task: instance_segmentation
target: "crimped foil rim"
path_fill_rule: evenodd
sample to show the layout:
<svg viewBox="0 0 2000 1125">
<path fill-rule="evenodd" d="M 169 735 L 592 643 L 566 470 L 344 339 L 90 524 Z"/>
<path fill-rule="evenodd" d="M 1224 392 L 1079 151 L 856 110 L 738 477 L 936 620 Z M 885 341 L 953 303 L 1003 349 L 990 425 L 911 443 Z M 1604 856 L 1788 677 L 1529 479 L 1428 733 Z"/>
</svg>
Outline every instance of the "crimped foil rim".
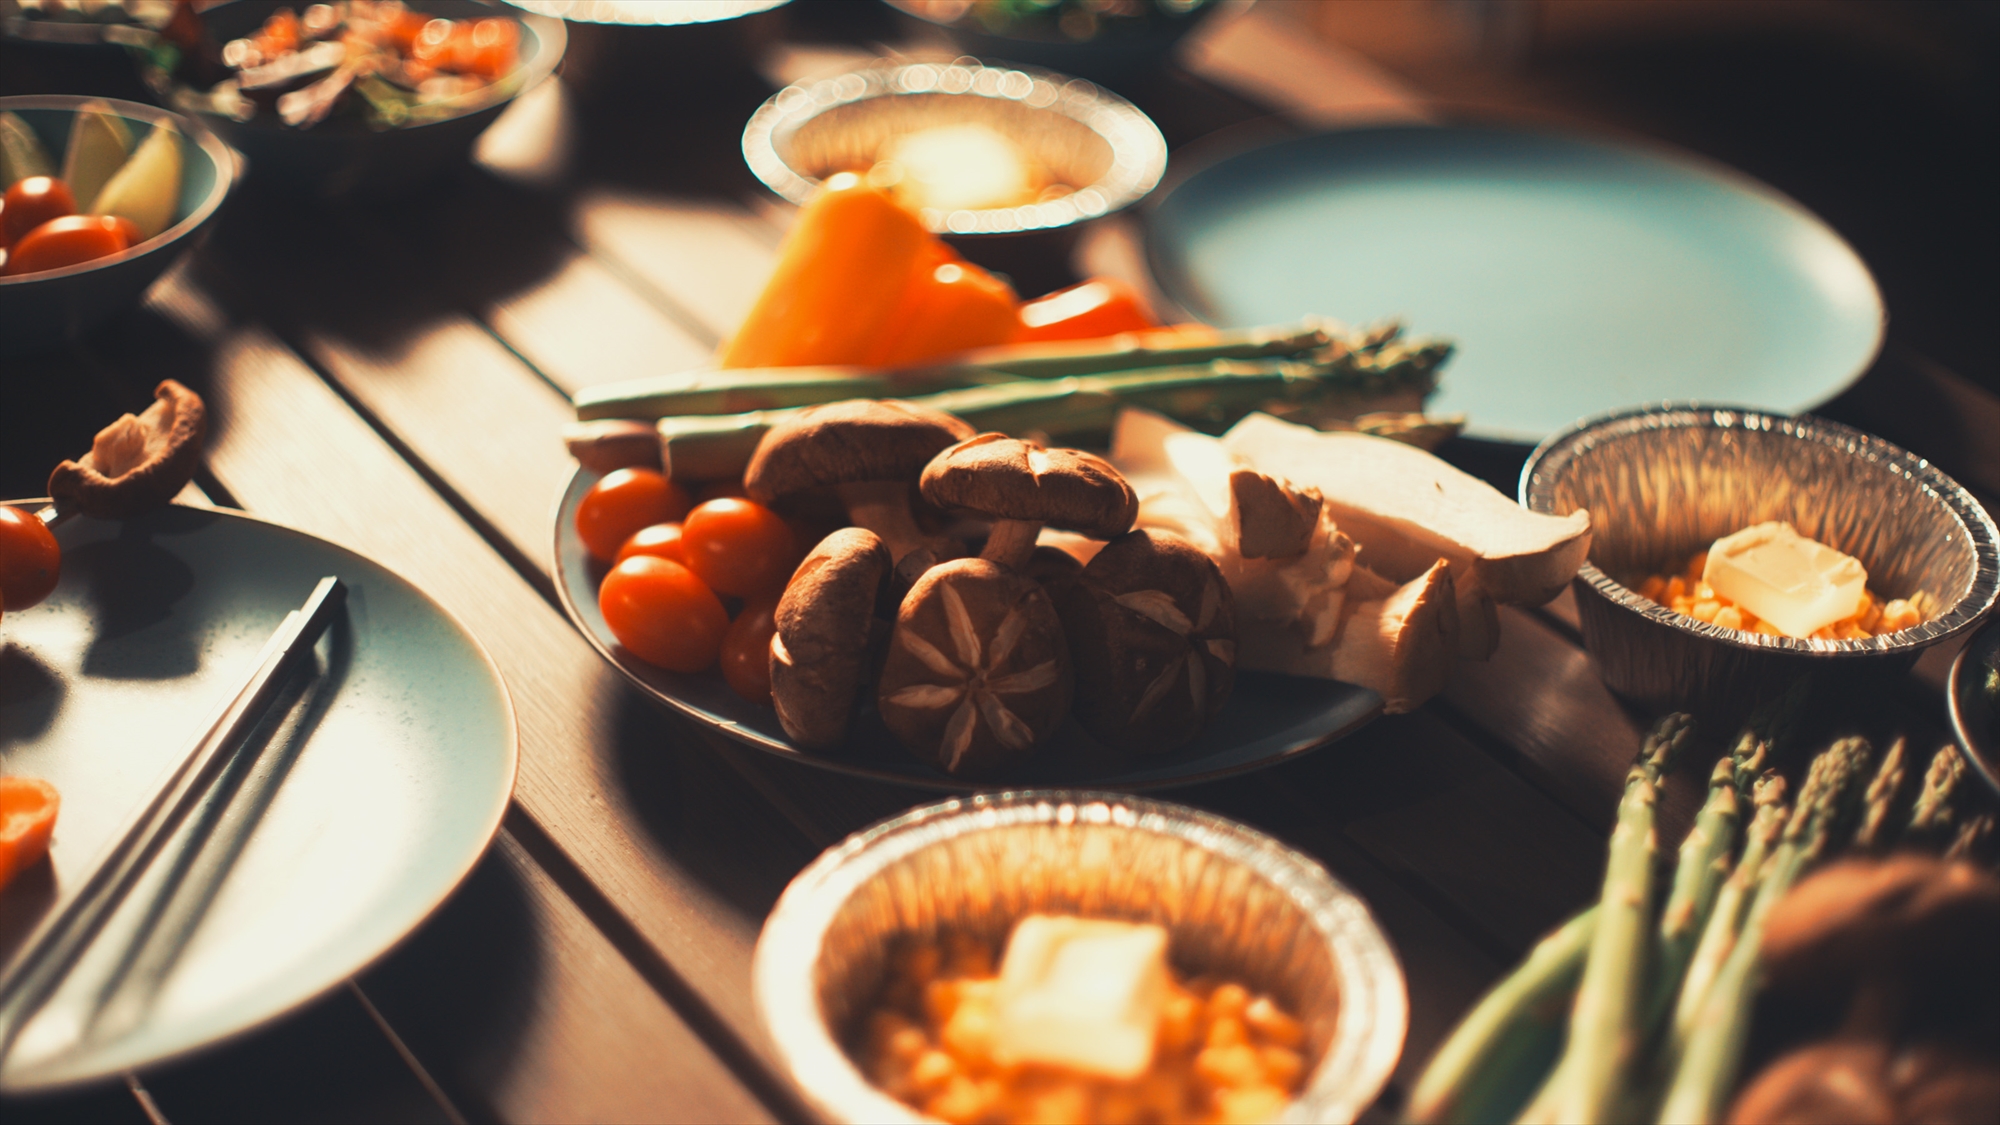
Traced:
<svg viewBox="0 0 2000 1125">
<path fill-rule="evenodd" d="M 1054 228 L 1112 213 L 1140 199 L 1156 186 L 1166 167 L 1168 146 L 1153 120 L 1129 102 L 1084 80 L 1026 66 L 989 66 L 967 55 L 948 63 L 878 63 L 836 76 L 802 81 L 777 92 L 753 113 L 742 136 L 742 151 L 751 170 L 768 188 L 795 204 L 803 204 L 821 182 L 795 171 L 778 152 L 777 140 L 833 107 L 885 96 L 944 94 L 1006 99 L 1066 116 L 1088 127 L 1107 142 L 1112 151 L 1112 165 L 1101 179 L 1059 200 L 1010 207 L 945 211 L 925 207 L 921 214 L 928 228 L 938 234 L 1002 234 Z"/>
<path fill-rule="evenodd" d="M 1326 941 L 1333 964 L 1340 1007 L 1332 1042 L 1281 1121 L 1352 1121 L 1379 1093 L 1401 1053 L 1409 1016 L 1401 966 L 1364 901 L 1311 858 L 1245 825 L 1185 806 L 1110 792 L 1071 790 L 1023 790 L 955 798 L 925 805 L 877 823 L 828 849 L 791 882 L 765 923 L 753 956 L 753 996 L 760 1020 L 799 1089 L 820 1110 L 835 1121 L 928 1121 L 866 1081 L 828 1029 L 818 1004 L 815 968 L 825 935 L 849 896 L 892 865 L 928 847 L 965 835 L 998 828 L 1043 824 L 1110 824 L 1173 837 L 1242 865 L 1285 894 Z"/>
<path fill-rule="evenodd" d="M 1775 432 L 1837 450 L 1887 468 L 1957 517 L 1976 556 L 1974 575 L 1966 593 L 1939 615 L 1914 627 L 1876 637 L 1836 640 L 1784 637 L 1726 628 L 1685 616 L 1640 595 L 1586 560 L 1577 575 L 1609 601 L 1680 632 L 1744 649 L 1822 656 L 1876 656 L 1923 649 L 1975 625 L 2000 597 L 2000 528 L 1972 495 L 1935 465 L 1886 440 L 1845 425 L 1809 415 L 1787 416 L 1739 406 L 1693 402 L 1665 402 L 1615 411 L 1587 418 L 1541 442 L 1524 463 L 1518 491 L 1519 502 L 1533 511 L 1554 515 L 1555 483 L 1579 456 L 1599 445 L 1643 431 L 1697 427 Z"/>
</svg>

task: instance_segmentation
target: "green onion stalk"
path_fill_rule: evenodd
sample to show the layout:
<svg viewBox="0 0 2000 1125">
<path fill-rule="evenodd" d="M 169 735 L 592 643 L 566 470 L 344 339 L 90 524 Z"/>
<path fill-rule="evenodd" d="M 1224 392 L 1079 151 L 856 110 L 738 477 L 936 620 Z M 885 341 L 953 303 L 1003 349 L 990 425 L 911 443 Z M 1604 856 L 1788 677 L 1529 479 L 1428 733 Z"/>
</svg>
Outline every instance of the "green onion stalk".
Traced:
<svg viewBox="0 0 2000 1125">
<path fill-rule="evenodd" d="M 1839 841 L 1846 823 L 1859 804 L 1871 748 L 1863 738 L 1840 739 L 1814 760 L 1783 834 L 1763 864 L 1755 893 L 1731 952 L 1700 1001 L 1696 1019 L 1676 1064 L 1657 1119 L 1668 1124 L 1719 1122 L 1735 1084 L 1749 1028 L 1761 937 L 1766 918 L 1800 876 Z"/>
<path fill-rule="evenodd" d="M 1471 1123 L 1511 1119 L 1539 1083 L 1561 1049 L 1563 1029 L 1596 927 L 1598 908 L 1592 905 L 1540 940 L 1520 966 L 1494 986 L 1468 1013 L 1430 1061 L 1414 1089 L 1404 1117 L 1411 1123 Z"/>
</svg>

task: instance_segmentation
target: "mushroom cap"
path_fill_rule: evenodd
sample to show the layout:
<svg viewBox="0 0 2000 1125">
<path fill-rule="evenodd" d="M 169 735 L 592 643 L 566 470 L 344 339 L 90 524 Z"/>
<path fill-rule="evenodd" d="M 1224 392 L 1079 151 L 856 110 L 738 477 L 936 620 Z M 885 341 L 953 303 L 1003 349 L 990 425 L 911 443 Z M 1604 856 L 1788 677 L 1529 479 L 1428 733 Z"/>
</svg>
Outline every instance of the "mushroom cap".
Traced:
<svg viewBox="0 0 2000 1125">
<path fill-rule="evenodd" d="M 2000 879 L 1970 864 L 1914 853 L 1902 853 L 1878 859 L 1852 858 L 1833 862 L 1800 882 L 1771 910 L 1759 952 L 1773 989 L 1822 992 L 1863 973 L 1893 967 L 1915 972 L 1944 960 L 1983 959 L 1973 952 L 2000 939 Z"/>
<path fill-rule="evenodd" d="M 164 380 L 155 389 L 155 401 L 136 417 L 127 414 L 97 434 L 91 450 L 78 460 L 64 460 L 52 471 L 47 488 L 60 508 L 104 519 L 127 519 L 168 503 L 188 484 L 199 464 L 205 435 L 205 407 L 199 396 L 174 380 Z"/>
<path fill-rule="evenodd" d="M 902 603 L 878 689 L 878 705 L 885 724 L 914 753 L 956 775 L 989 774 L 1026 759 L 1069 712 L 1072 677 L 1068 647 L 1053 604 L 1036 581 L 982 559 L 961 559 L 939 564 L 925 572 Z"/>
<path fill-rule="evenodd" d="M 1077 674 L 1075 716 L 1097 739 L 1117 749 L 1153 753 L 1170 751 L 1195 737 L 1226 702 L 1233 685 L 1237 649 L 1233 597 L 1216 563 L 1179 536 L 1140 528 L 1113 539 L 1074 579 L 1053 587 Z"/>
<path fill-rule="evenodd" d="M 950 414 L 898 400 L 851 400 L 809 406 L 765 432 L 743 476 L 746 494 L 764 504 L 814 488 L 856 482 L 913 480 L 939 451 L 974 434 L 973 427 Z"/>
<path fill-rule="evenodd" d="M 1109 539 L 1130 529 L 1139 508 L 1134 491 L 1118 471 L 1102 458 L 1074 449 L 1046 449 L 996 432 L 973 436 L 937 454 L 923 470 L 919 487 L 927 500 L 943 508 L 999 519 L 1040 523 L 1078 532 L 1096 539 Z"/>
<path fill-rule="evenodd" d="M 869 672 L 869 644 L 878 600 L 893 566 L 887 546 L 870 530 L 846 527 L 827 536 L 806 556 L 787 585 L 775 610 L 776 632 L 772 641 L 771 676 L 773 703 L 786 734 L 804 748 L 825 749 L 841 743 Z"/>
</svg>

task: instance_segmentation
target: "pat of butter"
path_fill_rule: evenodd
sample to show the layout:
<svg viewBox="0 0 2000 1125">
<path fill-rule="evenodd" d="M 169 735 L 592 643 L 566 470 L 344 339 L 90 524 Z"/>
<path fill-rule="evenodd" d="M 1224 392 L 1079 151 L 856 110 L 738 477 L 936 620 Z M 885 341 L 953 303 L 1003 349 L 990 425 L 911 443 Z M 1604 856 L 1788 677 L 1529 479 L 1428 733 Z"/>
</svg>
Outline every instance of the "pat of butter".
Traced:
<svg viewBox="0 0 2000 1125">
<path fill-rule="evenodd" d="M 1806 637 L 1821 628 L 1855 615 L 1865 591 L 1866 571 L 1857 559 L 1798 534 L 1789 523 L 1767 521 L 1717 540 L 1710 550 L 1703 577 L 1716 594 L 1731 601 L 1791 637 Z"/>
<path fill-rule="evenodd" d="M 1002 1064 L 1038 1063 L 1117 1080 L 1132 1080 L 1144 1074 L 1151 1064 L 1168 984 L 1166 930 L 1156 925 L 1033 914 L 1016 925 L 1003 959 L 996 994 L 994 1055 Z"/>
</svg>

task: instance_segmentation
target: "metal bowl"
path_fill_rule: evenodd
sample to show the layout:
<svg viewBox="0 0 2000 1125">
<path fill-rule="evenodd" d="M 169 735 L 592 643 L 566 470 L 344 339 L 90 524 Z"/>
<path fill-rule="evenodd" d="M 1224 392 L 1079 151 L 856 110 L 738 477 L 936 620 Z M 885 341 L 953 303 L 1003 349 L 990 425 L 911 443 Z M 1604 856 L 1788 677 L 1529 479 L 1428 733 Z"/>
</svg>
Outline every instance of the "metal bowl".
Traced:
<svg viewBox="0 0 2000 1125">
<path fill-rule="evenodd" d="M 1583 640 L 1611 689 L 1650 707 L 1689 709 L 1724 730 L 1805 675 L 1831 687 L 1907 670 L 1923 650 L 1969 628 L 1993 605 L 2000 586 L 2000 531 L 1976 500 L 1935 466 L 1880 438 L 1810 416 L 1789 417 L 1715 404 L 1661 404 L 1588 419 L 1540 444 L 1523 467 L 1519 499 L 1532 510 L 1556 515 L 1588 508 L 1595 526 L 1590 554 L 1575 581 Z M 1722 536 L 1769 519 L 1789 521 L 1803 534 L 1854 556 L 1867 568 L 1870 588 L 1884 598 L 1907 598 L 1922 590 L 1941 607 L 1932 618 L 1907 630 L 1865 639 L 1831 641 L 1774 636 L 1716 626 L 1670 611 L 1623 584 L 1653 573 L 1676 573 L 1689 557 Z"/>
<path fill-rule="evenodd" d="M 742 137 L 748 167 L 774 192 L 795 203 L 803 203 L 825 177 L 840 171 L 867 171 L 895 140 L 919 129 L 948 124 L 983 123 L 1002 133 L 1074 191 L 1058 199 L 1009 207 L 920 212 L 931 231 L 949 235 L 1014 234 L 1065 227 L 1118 210 L 1150 192 L 1164 172 L 1168 148 L 1157 126 L 1136 107 L 1088 82 L 1045 71 L 988 66 L 968 57 L 949 63 L 880 64 L 837 76 L 798 83 L 776 93 L 753 114 Z"/>
<path fill-rule="evenodd" d="M 1000 945 L 1018 918 L 1039 911 L 1156 922 L 1169 930 L 1171 959 L 1181 973 L 1218 972 L 1273 996 L 1306 1024 L 1312 1068 L 1285 1121 L 1350 1121 L 1375 1098 L 1400 1053 L 1408 1017 L 1401 968 L 1365 904 L 1311 859 L 1241 825 L 1187 807 L 1112 794 L 1077 791 L 1024 791 L 946 801 L 918 808 L 862 831 L 829 850 L 794 879 L 763 928 L 755 953 L 752 982 L 759 1017 L 796 1085 L 829 1121 L 905 1122 L 925 1119 L 870 1084 L 841 1045 L 881 989 L 887 953 L 897 936 L 966 930 Z"/>
</svg>

